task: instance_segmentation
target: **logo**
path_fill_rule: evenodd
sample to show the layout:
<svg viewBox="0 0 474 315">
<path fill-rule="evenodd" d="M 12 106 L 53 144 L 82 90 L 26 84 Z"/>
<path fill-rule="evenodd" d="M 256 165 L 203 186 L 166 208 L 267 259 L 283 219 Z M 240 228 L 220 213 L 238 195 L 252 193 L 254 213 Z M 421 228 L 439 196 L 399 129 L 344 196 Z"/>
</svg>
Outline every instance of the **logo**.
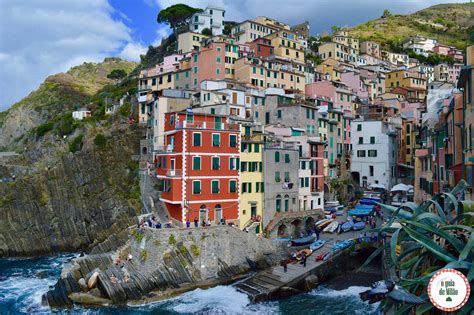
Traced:
<svg viewBox="0 0 474 315">
<path fill-rule="evenodd" d="M 442 269 L 433 275 L 428 285 L 428 295 L 431 302 L 434 306 L 443 311 L 455 311 L 463 307 L 468 300 L 470 295 L 470 286 L 466 277 L 460 272 L 454 269 Z"/>
</svg>

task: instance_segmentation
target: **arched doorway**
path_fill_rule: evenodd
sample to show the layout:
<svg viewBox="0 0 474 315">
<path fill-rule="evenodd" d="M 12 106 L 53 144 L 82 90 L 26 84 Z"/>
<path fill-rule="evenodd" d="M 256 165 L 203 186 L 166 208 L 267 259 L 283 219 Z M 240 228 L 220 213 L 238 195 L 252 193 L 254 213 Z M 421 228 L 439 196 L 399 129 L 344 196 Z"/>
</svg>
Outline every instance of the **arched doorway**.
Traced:
<svg viewBox="0 0 474 315">
<path fill-rule="evenodd" d="M 217 204 L 214 209 L 214 220 L 216 224 L 220 224 L 220 222 L 222 218 L 222 208 L 220 204 Z"/>
<path fill-rule="evenodd" d="M 287 233 L 287 228 L 285 224 L 283 224 L 278 227 L 277 235 L 280 237 L 282 237 L 286 235 Z"/>
<path fill-rule="evenodd" d="M 199 216 L 200 222 L 204 222 L 203 221 L 207 222 L 208 216 L 208 210 L 206 206 L 205 205 L 201 205 L 200 208 L 199 212 Z"/>
<path fill-rule="evenodd" d="M 142 149 L 142 155 L 147 155 L 147 151 L 148 151 L 146 146 L 145 145 Z"/>
<path fill-rule="evenodd" d="M 281 210 L 281 196 L 279 195 L 277 195 L 275 200 L 276 204 L 275 210 L 277 211 L 275 212 L 280 212 Z"/>
<path fill-rule="evenodd" d="M 300 233 L 303 228 L 302 223 L 303 222 L 299 219 L 295 219 L 295 220 L 291 222 L 292 228 L 292 233 L 294 237 L 298 238 L 300 237 Z"/>
<path fill-rule="evenodd" d="M 287 212 L 289 211 L 289 202 L 290 200 L 289 195 L 285 195 L 284 198 L 284 211 Z"/>
<path fill-rule="evenodd" d="M 362 187 L 365 188 L 367 187 L 367 178 L 368 177 L 364 176 L 362 178 Z"/>
</svg>

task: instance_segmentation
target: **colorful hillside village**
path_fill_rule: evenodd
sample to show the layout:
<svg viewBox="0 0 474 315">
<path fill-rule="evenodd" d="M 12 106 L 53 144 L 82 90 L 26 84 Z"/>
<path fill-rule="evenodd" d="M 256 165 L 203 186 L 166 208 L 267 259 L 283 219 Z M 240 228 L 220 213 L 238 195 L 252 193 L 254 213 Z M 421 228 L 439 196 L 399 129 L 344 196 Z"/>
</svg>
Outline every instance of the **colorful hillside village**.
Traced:
<svg viewBox="0 0 474 315">
<path fill-rule="evenodd" d="M 188 24 L 177 36 L 177 47 L 158 64 L 140 72 L 138 89 L 139 125 L 144 128 L 140 152 L 149 176 L 155 180 L 160 193 L 160 207 L 175 225 L 181 226 L 199 224 L 232 224 L 251 233 L 264 234 L 273 237 L 289 235 L 307 225 L 314 226 L 314 218 L 330 205 L 345 205 L 369 191 L 381 192 L 383 202 L 398 204 L 407 201 L 421 202 L 440 192 L 448 190 L 463 178 L 472 186 L 474 175 L 473 125 L 474 121 L 473 92 L 474 46 L 467 47 L 466 52 L 446 45 L 434 39 L 418 36 L 405 39 L 401 47 L 422 56 L 443 55 L 445 62 L 434 65 L 423 63 L 405 53 L 387 51 L 377 42 L 361 41 L 343 28 L 324 38 L 310 36 L 310 24 L 305 22 L 295 26 L 263 16 L 239 22 L 226 23 L 224 8 L 208 6 L 204 11 L 193 15 Z M 465 199 L 472 199 L 472 189 Z"/>
</svg>

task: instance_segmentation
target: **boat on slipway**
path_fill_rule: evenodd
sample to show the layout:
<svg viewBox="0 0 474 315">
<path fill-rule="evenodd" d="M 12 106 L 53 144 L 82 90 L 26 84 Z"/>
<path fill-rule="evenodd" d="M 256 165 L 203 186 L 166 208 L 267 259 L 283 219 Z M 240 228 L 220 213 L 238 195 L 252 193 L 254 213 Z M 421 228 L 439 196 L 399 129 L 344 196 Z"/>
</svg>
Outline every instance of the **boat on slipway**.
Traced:
<svg viewBox="0 0 474 315">
<path fill-rule="evenodd" d="M 339 227 L 339 222 L 335 221 L 332 222 L 324 228 L 323 232 L 332 233 Z"/>
<path fill-rule="evenodd" d="M 318 240 L 316 241 L 310 245 L 310 249 L 313 251 L 315 251 L 321 248 L 322 247 L 323 247 L 326 242 L 326 240 Z"/>
<path fill-rule="evenodd" d="M 316 237 L 312 235 L 310 236 L 309 236 L 292 240 L 291 242 L 292 246 L 301 246 L 308 245 L 314 242 Z"/>
</svg>

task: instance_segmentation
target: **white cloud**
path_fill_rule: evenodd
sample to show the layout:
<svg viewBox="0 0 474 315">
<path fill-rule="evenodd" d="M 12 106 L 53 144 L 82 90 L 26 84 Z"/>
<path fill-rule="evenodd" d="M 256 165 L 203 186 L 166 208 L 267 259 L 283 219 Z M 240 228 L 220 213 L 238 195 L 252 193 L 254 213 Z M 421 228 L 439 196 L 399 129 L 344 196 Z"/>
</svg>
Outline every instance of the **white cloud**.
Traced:
<svg viewBox="0 0 474 315">
<path fill-rule="evenodd" d="M 134 42 L 131 36 L 131 31 L 122 21 L 112 18 L 114 10 L 106 0 L 90 0 L 70 1 L 58 0 L 40 1 L 14 0 L 1 0 L 0 8 L 0 110 L 4 110 L 36 88 L 48 75 L 67 70 L 72 66 L 88 61 L 97 62 L 108 56 L 116 54 L 131 60 L 137 60 L 144 49 L 141 45 Z"/>
<path fill-rule="evenodd" d="M 147 50 L 147 47 L 140 45 L 142 44 L 130 42 L 125 46 L 121 52 L 120 51 L 119 57 L 126 60 L 135 61 L 140 61 L 140 56 L 141 54 L 145 54 Z"/>
</svg>

